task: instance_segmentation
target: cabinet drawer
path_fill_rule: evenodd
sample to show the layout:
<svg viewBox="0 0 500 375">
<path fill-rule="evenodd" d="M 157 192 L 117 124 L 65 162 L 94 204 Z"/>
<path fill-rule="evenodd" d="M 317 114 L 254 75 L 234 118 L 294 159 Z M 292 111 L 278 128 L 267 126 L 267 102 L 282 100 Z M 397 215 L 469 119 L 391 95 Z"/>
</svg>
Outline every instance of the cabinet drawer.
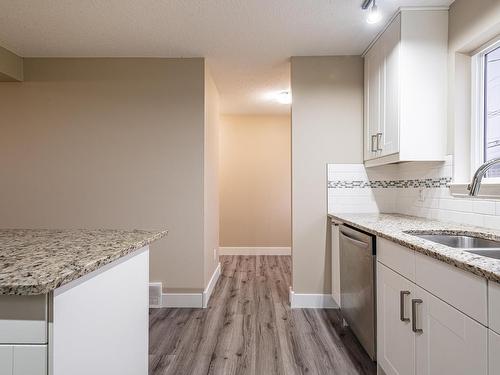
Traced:
<svg viewBox="0 0 500 375">
<path fill-rule="evenodd" d="M 47 345 L 0 345 L 0 375 L 47 375 Z"/>
<path fill-rule="evenodd" d="M 412 281 L 415 281 L 415 255 L 414 251 L 382 238 L 377 237 L 377 260 L 383 264 L 397 272 Z"/>
<path fill-rule="evenodd" d="M 488 322 L 487 317 L 487 282 L 485 279 L 463 270 L 454 267 L 445 263 L 419 253 L 415 253 L 415 283 L 487 327 Z"/>
<path fill-rule="evenodd" d="M 43 344 L 47 343 L 47 295 L 28 296 L 6 295 L 0 295 L 0 344 Z"/>
<path fill-rule="evenodd" d="M 489 311 L 488 324 L 489 328 L 493 330 L 500 335 L 500 284 L 490 281 L 488 284 Z"/>
<path fill-rule="evenodd" d="M 47 346 L 43 345 L 15 345 L 13 352 L 13 375 L 47 375 Z"/>
</svg>

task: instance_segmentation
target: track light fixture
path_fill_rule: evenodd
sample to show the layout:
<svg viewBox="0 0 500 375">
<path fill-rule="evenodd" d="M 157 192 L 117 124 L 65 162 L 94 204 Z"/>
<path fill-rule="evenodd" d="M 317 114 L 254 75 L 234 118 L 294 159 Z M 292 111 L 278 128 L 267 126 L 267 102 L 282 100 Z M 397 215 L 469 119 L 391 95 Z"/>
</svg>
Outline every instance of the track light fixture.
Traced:
<svg viewBox="0 0 500 375">
<path fill-rule="evenodd" d="M 369 9 L 367 20 L 368 23 L 372 24 L 376 23 L 380 21 L 382 17 L 380 13 L 376 4 L 376 0 L 364 0 L 361 7 L 364 10 Z"/>
</svg>

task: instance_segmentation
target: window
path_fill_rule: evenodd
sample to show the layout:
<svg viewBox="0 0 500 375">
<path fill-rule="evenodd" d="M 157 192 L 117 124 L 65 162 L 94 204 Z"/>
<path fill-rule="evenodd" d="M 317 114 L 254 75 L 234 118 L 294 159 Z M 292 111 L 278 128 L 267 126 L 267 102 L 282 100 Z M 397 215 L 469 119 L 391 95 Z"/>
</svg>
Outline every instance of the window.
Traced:
<svg viewBox="0 0 500 375">
<path fill-rule="evenodd" d="M 475 56 L 476 66 L 476 89 L 474 97 L 476 104 L 475 118 L 476 125 L 473 131 L 473 143 L 472 147 L 474 151 L 472 167 L 473 171 L 483 163 L 492 159 L 500 157 L 500 41 L 488 46 Z M 500 182 L 500 164 L 490 169 L 485 177 L 491 181 Z"/>
</svg>

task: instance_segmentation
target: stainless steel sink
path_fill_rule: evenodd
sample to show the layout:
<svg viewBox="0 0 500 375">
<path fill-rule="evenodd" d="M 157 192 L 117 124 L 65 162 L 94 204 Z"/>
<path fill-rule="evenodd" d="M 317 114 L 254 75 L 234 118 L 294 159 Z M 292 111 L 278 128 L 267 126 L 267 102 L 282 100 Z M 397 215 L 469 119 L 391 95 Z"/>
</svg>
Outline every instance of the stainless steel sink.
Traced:
<svg viewBox="0 0 500 375">
<path fill-rule="evenodd" d="M 420 238 L 421 238 L 455 248 L 468 249 L 500 249 L 500 241 L 491 240 L 465 235 L 434 234 L 428 234 L 408 233 Z"/>
<path fill-rule="evenodd" d="M 495 259 L 500 259 L 500 241 L 491 240 L 467 235 L 458 235 L 434 233 L 418 233 L 409 231 L 405 233 L 424 239 L 451 247 L 458 248 L 470 253 Z"/>
</svg>

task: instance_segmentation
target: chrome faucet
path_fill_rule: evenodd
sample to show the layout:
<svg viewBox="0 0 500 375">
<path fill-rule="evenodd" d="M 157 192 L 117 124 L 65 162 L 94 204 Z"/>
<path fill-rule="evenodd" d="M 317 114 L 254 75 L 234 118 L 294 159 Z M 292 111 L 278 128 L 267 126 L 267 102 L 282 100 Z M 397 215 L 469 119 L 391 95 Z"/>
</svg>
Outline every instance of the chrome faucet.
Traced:
<svg viewBox="0 0 500 375">
<path fill-rule="evenodd" d="M 478 168 L 473 177 L 471 184 L 468 185 L 469 195 L 470 196 L 477 196 L 479 192 L 481 184 L 482 179 L 488 170 L 493 166 L 497 164 L 500 164 L 500 158 L 495 158 L 493 159 L 488 161 L 483 164 Z"/>
</svg>

